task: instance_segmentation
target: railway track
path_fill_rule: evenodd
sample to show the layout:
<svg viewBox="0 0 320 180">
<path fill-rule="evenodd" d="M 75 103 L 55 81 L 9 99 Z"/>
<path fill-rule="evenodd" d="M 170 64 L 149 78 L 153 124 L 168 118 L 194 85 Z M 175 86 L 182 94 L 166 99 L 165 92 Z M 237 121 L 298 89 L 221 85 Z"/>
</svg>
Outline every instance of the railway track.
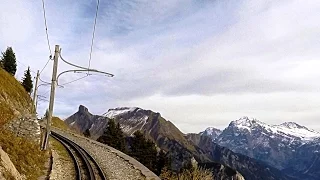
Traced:
<svg viewBox="0 0 320 180">
<path fill-rule="evenodd" d="M 75 169 L 76 175 L 76 180 L 107 180 L 102 170 L 94 159 L 88 152 L 78 145 L 72 141 L 54 132 L 51 132 L 51 136 L 60 142 L 66 149 L 70 155 L 74 162 Z"/>
</svg>

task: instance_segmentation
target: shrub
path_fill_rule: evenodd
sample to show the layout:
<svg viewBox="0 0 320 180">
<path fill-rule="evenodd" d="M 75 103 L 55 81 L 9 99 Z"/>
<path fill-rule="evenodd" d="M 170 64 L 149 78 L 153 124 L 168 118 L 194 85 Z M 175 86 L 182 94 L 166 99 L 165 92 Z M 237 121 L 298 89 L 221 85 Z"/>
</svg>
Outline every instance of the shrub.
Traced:
<svg viewBox="0 0 320 180">
<path fill-rule="evenodd" d="M 213 178 L 212 172 L 209 170 L 197 167 L 198 168 L 194 168 L 191 170 L 184 170 L 180 173 L 176 173 L 171 171 L 166 168 L 163 169 L 161 173 L 160 178 L 163 180 L 212 180 Z"/>
</svg>

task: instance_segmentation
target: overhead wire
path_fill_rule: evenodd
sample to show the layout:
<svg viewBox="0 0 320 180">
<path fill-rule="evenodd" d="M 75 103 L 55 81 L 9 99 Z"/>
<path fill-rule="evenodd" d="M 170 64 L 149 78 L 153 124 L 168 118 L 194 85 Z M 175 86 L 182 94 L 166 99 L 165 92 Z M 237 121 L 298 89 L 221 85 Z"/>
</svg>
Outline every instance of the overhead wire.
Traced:
<svg viewBox="0 0 320 180">
<path fill-rule="evenodd" d="M 23 63 L 18 60 L 16 60 L 17 62 L 27 68 L 29 68 L 29 69 L 32 73 L 37 74 L 35 71 L 30 68 L 31 67 Z"/>
<path fill-rule="evenodd" d="M 52 90 L 50 88 L 44 93 L 40 95 L 44 96 L 48 93 L 50 92 L 48 91 Z"/>
<path fill-rule="evenodd" d="M 46 16 L 45 5 L 44 0 L 42 0 L 43 15 L 44 19 L 45 29 L 47 41 L 49 51 L 50 55 L 51 57 L 52 55 L 52 51 L 51 50 L 49 38 L 48 31 L 47 20 Z"/>
<path fill-rule="evenodd" d="M 99 8 L 100 0 L 97 0 L 97 3 L 95 16 L 93 30 L 92 38 L 91 42 L 91 46 L 89 56 L 89 60 L 88 69 L 90 68 L 92 56 L 93 48 L 94 41 L 96 28 L 97 20 L 98 12 Z M 89 74 L 89 71 L 88 72 Z"/>
<path fill-rule="evenodd" d="M 58 85 L 62 86 L 73 83 L 74 82 L 78 81 L 87 77 L 91 75 L 90 74 L 86 74 L 85 76 L 79 78 L 66 83 L 60 84 Z"/>
<path fill-rule="evenodd" d="M 44 101 L 48 102 L 50 101 L 44 98 L 38 97 L 38 101 Z"/>
</svg>

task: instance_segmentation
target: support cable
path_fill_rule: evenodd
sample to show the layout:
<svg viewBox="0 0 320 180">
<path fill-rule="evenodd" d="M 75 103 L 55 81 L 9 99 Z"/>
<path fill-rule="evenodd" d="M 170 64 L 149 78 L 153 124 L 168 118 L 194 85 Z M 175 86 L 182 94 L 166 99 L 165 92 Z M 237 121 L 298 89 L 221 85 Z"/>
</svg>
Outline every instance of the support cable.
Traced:
<svg viewBox="0 0 320 180">
<path fill-rule="evenodd" d="M 91 65 L 91 61 L 92 57 L 93 47 L 95 35 L 97 20 L 98 13 L 100 1 L 101 0 L 97 0 L 96 12 L 94 21 L 93 32 L 92 36 L 91 45 L 89 56 L 89 62 L 87 70 L 88 69 L 89 69 Z M 88 73 L 89 75 L 89 70 Z"/>
<path fill-rule="evenodd" d="M 61 84 L 60 86 L 62 86 L 67 85 L 80 80 L 85 78 L 91 75 L 89 74 L 90 75 L 86 75 L 77 79 L 71 81 L 66 83 Z"/>
<path fill-rule="evenodd" d="M 44 22 L 46 35 L 48 48 L 49 50 L 50 56 L 52 56 L 52 51 L 51 50 L 49 38 L 48 31 L 47 21 L 46 16 L 45 5 L 44 0 L 42 0 L 42 4 L 43 12 Z"/>
<path fill-rule="evenodd" d="M 51 54 L 48 60 L 40 72 L 40 74 L 41 74 L 48 64 L 51 59 Z"/>
</svg>

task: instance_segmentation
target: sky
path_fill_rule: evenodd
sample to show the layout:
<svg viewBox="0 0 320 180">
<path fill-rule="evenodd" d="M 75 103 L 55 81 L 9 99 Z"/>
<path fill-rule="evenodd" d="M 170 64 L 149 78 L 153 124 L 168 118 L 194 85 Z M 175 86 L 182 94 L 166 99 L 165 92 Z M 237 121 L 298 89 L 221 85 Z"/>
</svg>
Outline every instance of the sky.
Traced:
<svg viewBox="0 0 320 180">
<path fill-rule="evenodd" d="M 316 0 L 165 0 L 101 0 L 99 8 L 91 63 L 89 67 L 115 74 L 112 78 L 96 74 L 56 89 L 54 115 L 65 118 L 76 112 L 80 104 L 85 105 L 92 114 L 101 114 L 112 108 L 133 106 L 160 112 L 163 117 L 172 122 L 184 133 L 203 131 L 206 127 L 226 128 L 231 121 L 246 116 L 258 119 L 269 124 L 278 124 L 289 121 L 293 121 L 312 129 L 320 131 L 320 70 L 320 3 Z M 21 79 L 28 65 L 34 72 L 43 68 L 50 54 L 46 38 L 42 5 L 42 1 L 8 0 L 0 0 L 0 50 L 4 51 L 7 46 L 12 46 L 18 61 L 17 79 Z M 62 49 L 61 55 L 65 60 L 88 68 L 91 41 L 97 2 L 93 0 L 45 0 L 48 29 L 51 51 L 57 43 Z M 68 73 L 59 77 L 59 84 L 63 84 L 84 76 L 86 74 Z M 48 65 L 41 74 L 41 79 L 45 81 L 51 80 L 53 62 L 49 61 Z M 57 71 L 61 72 L 75 68 L 66 64 L 60 58 Z M 39 86 L 39 94 L 49 98 L 49 86 Z M 41 116 L 48 107 L 48 102 L 40 101 L 38 112 Z"/>
</svg>

